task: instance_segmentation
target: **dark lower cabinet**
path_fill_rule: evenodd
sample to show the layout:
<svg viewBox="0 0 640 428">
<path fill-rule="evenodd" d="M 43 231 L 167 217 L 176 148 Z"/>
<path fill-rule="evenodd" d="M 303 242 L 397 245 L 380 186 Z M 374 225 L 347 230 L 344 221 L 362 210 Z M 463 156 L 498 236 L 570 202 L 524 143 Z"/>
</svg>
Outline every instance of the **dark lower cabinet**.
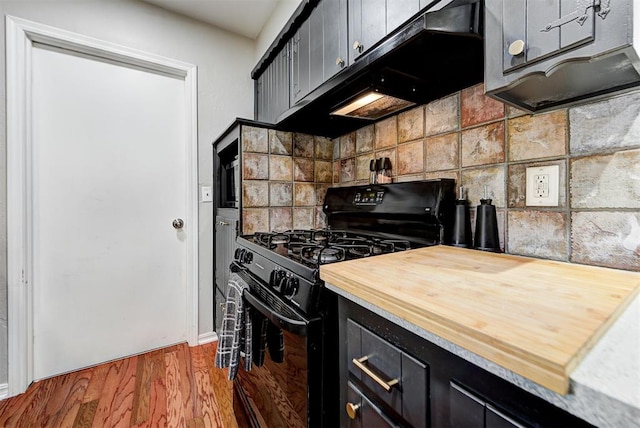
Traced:
<svg viewBox="0 0 640 428">
<path fill-rule="evenodd" d="M 339 361 L 341 417 L 340 427 L 382 427 L 391 426 L 408 427 L 503 428 L 526 427 L 592 427 L 588 423 L 443 349 L 349 300 L 338 296 L 339 330 Z"/>
</svg>

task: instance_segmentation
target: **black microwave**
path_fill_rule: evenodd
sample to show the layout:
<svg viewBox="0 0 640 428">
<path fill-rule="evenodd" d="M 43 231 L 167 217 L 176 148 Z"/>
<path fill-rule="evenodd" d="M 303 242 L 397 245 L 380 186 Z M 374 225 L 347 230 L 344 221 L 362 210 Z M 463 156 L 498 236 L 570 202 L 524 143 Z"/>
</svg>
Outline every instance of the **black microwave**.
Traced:
<svg viewBox="0 0 640 428">
<path fill-rule="evenodd" d="M 238 208 L 238 188 L 240 180 L 240 173 L 239 160 L 237 152 L 231 152 L 227 157 L 223 151 L 220 158 L 219 190 L 220 200 L 220 206 L 227 208 Z"/>
</svg>

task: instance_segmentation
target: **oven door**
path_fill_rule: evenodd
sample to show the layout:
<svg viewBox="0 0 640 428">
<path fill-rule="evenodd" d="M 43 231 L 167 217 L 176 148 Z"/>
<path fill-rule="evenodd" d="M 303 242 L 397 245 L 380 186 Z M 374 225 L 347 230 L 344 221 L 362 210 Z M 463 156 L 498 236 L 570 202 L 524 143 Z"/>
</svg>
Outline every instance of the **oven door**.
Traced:
<svg viewBox="0 0 640 428">
<path fill-rule="evenodd" d="M 263 317 L 276 328 L 270 331 L 282 332 L 283 353 L 276 352 L 275 362 L 270 349 L 265 350 L 263 364 L 259 366 L 254 363 L 250 372 L 239 369 L 234 385 L 234 409 L 239 425 L 268 428 L 275 427 L 310 427 L 323 426 L 323 392 L 322 323 L 322 318 L 306 318 L 292 309 L 278 296 L 251 276 L 245 269 L 237 273 L 250 285 L 244 292 L 245 301 L 259 316 L 251 318 L 259 320 Z M 253 340 L 257 340 L 254 329 Z"/>
</svg>

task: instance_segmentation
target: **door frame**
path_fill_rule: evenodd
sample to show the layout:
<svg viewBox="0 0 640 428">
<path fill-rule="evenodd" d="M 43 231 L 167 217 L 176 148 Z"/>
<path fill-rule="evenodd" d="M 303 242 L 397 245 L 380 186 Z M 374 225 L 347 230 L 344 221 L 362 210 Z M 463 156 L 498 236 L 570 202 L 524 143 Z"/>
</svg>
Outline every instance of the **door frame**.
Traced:
<svg viewBox="0 0 640 428">
<path fill-rule="evenodd" d="M 73 51 L 98 58 L 179 78 L 185 81 L 185 135 L 187 187 L 185 204 L 186 268 L 185 272 L 187 305 L 186 336 L 190 346 L 198 345 L 198 274 L 197 123 L 197 69 L 195 65 L 163 57 L 60 29 L 11 16 L 6 16 L 7 158 L 7 248 L 8 314 L 8 396 L 14 396 L 25 391 L 33 379 L 33 193 L 31 177 L 33 173 L 32 157 L 31 74 L 31 56 L 34 42 Z"/>
</svg>

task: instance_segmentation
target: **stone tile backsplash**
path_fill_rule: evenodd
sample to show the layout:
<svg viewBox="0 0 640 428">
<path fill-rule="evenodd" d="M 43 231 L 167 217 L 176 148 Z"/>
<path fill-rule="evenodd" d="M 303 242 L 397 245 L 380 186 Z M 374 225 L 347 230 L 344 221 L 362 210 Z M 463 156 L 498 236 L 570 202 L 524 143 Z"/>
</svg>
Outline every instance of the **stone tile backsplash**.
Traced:
<svg viewBox="0 0 640 428">
<path fill-rule="evenodd" d="M 271 130 L 259 127 L 243 126 L 242 131 L 242 234 L 249 234 L 261 231 L 282 231 L 295 228 L 306 229 L 324 226 L 323 213 L 316 204 L 322 204 L 326 190 L 334 180 L 333 158 L 340 154 L 334 151 L 334 143 L 331 139 L 303 134 Z M 340 145 L 335 146 L 335 150 L 340 149 Z"/>
<path fill-rule="evenodd" d="M 490 99 L 483 94 L 483 85 L 477 85 L 444 98 L 369 125 L 332 140 L 322 137 L 250 127 L 243 127 L 242 170 L 243 233 L 300 228 L 318 228 L 326 226 L 321 204 L 329 186 L 368 184 L 370 176 L 369 164 L 372 159 L 387 157 L 391 159 L 393 181 L 398 182 L 438 178 L 452 178 L 462 185 L 472 208 L 472 221 L 485 187 L 497 210 L 501 245 L 507 253 L 564 261 L 640 271 L 640 91 L 581 106 L 533 115 Z M 527 207 L 525 201 L 526 167 L 558 164 L 560 171 L 559 207 Z"/>
<path fill-rule="evenodd" d="M 392 175 L 395 182 L 437 178 L 453 178 L 465 188 L 465 194 L 474 209 L 484 195 L 484 185 L 497 208 L 501 242 L 507 253 L 564 261 L 640 271 L 640 90 L 582 106 L 534 115 L 487 98 L 481 83 L 439 100 L 420 106 L 334 139 L 332 176 L 334 185 L 352 185 L 369 183 L 369 160 L 388 156 L 392 163 Z M 527 166 L 560 165 L 559 207 L 527 207 L 525 201 L 525 179 Z M 315 226 L 323 223 L 322 208 L 316 205 Z"/>
</svg>

